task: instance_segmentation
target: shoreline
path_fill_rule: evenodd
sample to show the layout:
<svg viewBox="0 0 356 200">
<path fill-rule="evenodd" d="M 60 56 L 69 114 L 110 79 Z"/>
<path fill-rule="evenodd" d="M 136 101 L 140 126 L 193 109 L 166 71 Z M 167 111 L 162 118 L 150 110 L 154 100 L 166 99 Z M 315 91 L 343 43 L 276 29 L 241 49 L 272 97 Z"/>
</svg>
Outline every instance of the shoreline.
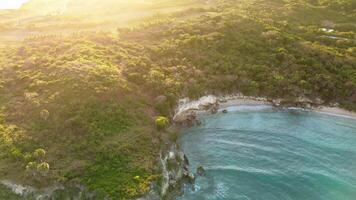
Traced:
<svg viewBox="0 0 356 200">
<path fill-rule="evenodd" d="M 233 100 L 228 100 L 225 102 L 219 103 L 219 109 L 224 109 L 230 107 L 238 106 L 249 105 L 247 106 L 252 106 L 257 105 L 255 106 L 262 105 L 266 105 L 273 106 L 273 103 L 272 103 L 268 101 L 261 101 L 249 99 L 231 99 Z"/>
<path fill-rule="evenodd" d="M 334 107 L 322 105 L 324 103 L 315 103 L 308 99 L 301 98 L 294 102 L 288 104 L 284 104 L 282 99 L 270 99 L 259 97 L 245 96 L 241 94 L 235 94 L 237 95 L 222 96 L 206 95 L 197 100 L 191 100 L 188 98 L 180 99 L 173 118 L 174 126 L 177 127 L 189 127 L 201 124 L 200 118 L 209 115 L 213 115 L 219 113 L 225 113 L 225 111 L 229 112 L 227 108 L 242 106 L 263 106 L 280 109 L 300 109 L 305 111 L 346 118 L 356 120 L 356 112 L 349 111 L 336 106 Z M 189 169 L 189 164 L 185 166 L 187 169 L 187 177 L 194 182 L 195 176 L 191 174 L 193 169 Z M 181 191 L 181 182 L 179 187 Z M 187 163 L 189 163 L 188 158 L 187 159 Z M 168 182 L 168 187 L 170 187 Z"/>
<path fill-rule="evenodd" d="M 328 115 L 339 117 L 347 118 L 356 120 L 356 112 L 349 111 L 341 108 L 339 107 L 331 107 L 324 106 L 310 110 L 318 113 Z"/>
<path fill-rule="evenodd" d="M 225 96 L 218 96 L 210 95 L 204 96 L 197 100 L 192 101 L 187 98 L 180 100 L 174 116 L 173 121 L 179 124 L 188 125 L 194 125 L 194 121 L 196 121 L 200 116 L 208 114 L 214 114 L 226 110 L 226 108 L 230 107 L 247 105 L 248 106 L 257 106 L 262 105 L 271 106 L 277 108 L 300 108 L 304 110 L 321 114 L 352 119 L 356 120 L 356 112 L 349 111 L 345 109 L 335 106 L 334 107 L 330 106 L 323 105 L 323 103 L 315 103 L 308 99 L 304 99 L 288 104 L 284 105 L 282 99 L 270 99 L 259 97 L 245 96 L 241 94 Z"/>
<path fill-rule="evenodd" d="M 339 107 L 321 106 L 320 107 L 316 107 L 308 108 L 297 107 L 297 108 L 301 108 L 311 112 L 333 116 L 347 118 L 356 120 L 356 112 L 349 111 L 345 109 Z M 260 100 L 246 99 L 242 98 L 240 99 L 234 99 L 228 100 L 225 102 L 219 104 L 219 110 L 225 109 L 230 107 L 247 105 L 248 106 L 255 106 L 264 105 L 283 108 L 292 108 L 289 106 L 284 107 L 282 106 L 277 106 L 272 103 L 272 102 L 265 100 Z"/>
</svg>

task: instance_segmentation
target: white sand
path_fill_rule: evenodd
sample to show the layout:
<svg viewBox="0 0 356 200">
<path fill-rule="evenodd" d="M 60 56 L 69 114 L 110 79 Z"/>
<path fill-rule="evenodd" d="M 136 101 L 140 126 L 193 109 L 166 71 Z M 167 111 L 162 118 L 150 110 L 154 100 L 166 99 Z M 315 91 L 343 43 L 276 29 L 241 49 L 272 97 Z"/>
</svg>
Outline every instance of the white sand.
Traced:
<svg viewBox="0 0 356 200">
<path fill-rule="evenodd" d="M 319 107 L 321 108 L 312 109 L 315 111 L 319 113 L 331 115 L 336 116 L 344 117 L 349 118 L 356 119 L 356 113 L 354 112 L 349 111 L 341 108 L 335 107 Z"/>
<path fill-rule="evenodd" d="M 228 107 L 244 105 L 273 105 L 272 103 L 266 100 L 256 100 L 245 98 L 241 98 L 237 99 L 231 99 L 219 104 L 219 109 L 224 109 Z M 329 107 L 323 106 L 319 108 L 314 108 L 310 110 L 312 111 L 324 114 L 336 116 L 349 118 L 356 119 L 356 112 L 352 112 L 338 107 Z"/>
<path fill-rule="evenodd" d="M 267 101 L 261 101 L 249 99 L 231 99 L 233 100 L 228 100 L 225 102 L 219 104 L 219 108 L 221 109 L 233 106 L 246 105 L 272 105 L 272 103 Z"/>
<path fill-rule="evenodd" d="M 246 105 L 248 106 L 261 105 L 273 106 L 273 103 L 269 101 L 265 98 L 244 96 L 240 94 L 235 94 L 237 95 L 223 96 L 218 97 L 211 95 L 205 96 L 195 101 L 191 101 L 188 99 L 182 99 L 176 111 L 176 115 L 174 117 L 175 121 L 184 120 L 186 116 L 186 112 L 194 111 L 198 115 L 203 115 L 209 112 L 203 108 L 209 105 L 214 105 L 218 104 L 218 107 L 220 111 L 229 107 L 239 106 Z M 323 107 L 318 107 L 310 109 L 310 111 L 336 116 L 349 118 L 356 119 L 356 112 L 352 112 L 338 107 L 331 107 L 321 106 Z"/>
</svg>

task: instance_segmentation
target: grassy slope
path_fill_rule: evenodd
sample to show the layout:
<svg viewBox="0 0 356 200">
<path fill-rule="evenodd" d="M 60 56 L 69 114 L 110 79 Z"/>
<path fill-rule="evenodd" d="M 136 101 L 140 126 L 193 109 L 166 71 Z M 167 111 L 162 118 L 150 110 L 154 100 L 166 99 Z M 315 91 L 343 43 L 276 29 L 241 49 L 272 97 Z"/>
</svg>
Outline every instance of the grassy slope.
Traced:
<svg viewBox="0 0 356 200">
<path fill-rule="evenodd" d="M 227 92 L 241 91 L 247 94 L 292 99 L 305 95 L 311 98 L 321 98 L 328 102 L 340 102 L 343 106 L 355 110 L 356 101 L 355 28 L 347 24 L 356 19 L 346 11 L 337 11 L 324 7 L 306 4 L 300 1 L 288 4 L 278 0 L 234 1 L 220 1 L 219 5 L 209 9 L 189 10 L 169 16 L 155 16 L 133 29 L 122 28 L 112 33 L 82 33 L 64 37 L 56 36 L 42 36 L 34 37 L 0 51 L 0 117 L 0 176 L 29 184 L 41 186 L 56 182 L 80 182 L 99 192 L 102 197 L 108 195 L 115 199 L 124 199 L 138 196 L 147 191 L 149 182 L 157 178 L 157 157 L 164 133 L 156 131 L 153 124 L 156 115 L 170 116 L 172 107 L 180 96 L 198 96 L 207 92 Z M 49 163 L 50 171 L 42 174 L 36 170 L 24 170 L 30 161 Z M 326 33 L 320 30 L 325 19 L 336 23 L 334 33 Z M 39 160 L 33 154 L 34 150 L 44 148 L 47 155 Z M 166 95 L 167 101 L 154 100 L 158 95 Z M 329 39 L 326 35 L 339 37 L 344 39 Z"/>
</svg>

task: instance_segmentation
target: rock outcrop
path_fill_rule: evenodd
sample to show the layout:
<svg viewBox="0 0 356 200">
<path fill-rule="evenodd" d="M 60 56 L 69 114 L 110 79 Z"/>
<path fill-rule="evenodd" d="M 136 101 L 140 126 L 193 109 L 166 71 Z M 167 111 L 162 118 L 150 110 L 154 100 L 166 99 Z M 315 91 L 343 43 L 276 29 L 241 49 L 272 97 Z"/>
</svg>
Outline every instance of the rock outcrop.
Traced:
<svg viewBox="0 0 356 200">
<path fill-rule="evenodd" d="M 197 175 L 201 176 L 205 176 L 206 172 L 204 168 L 202 167 L 204 166 L 199 166 L 197 169 Z"/>
<path fill-rule="evenodd" d="M 177 196 L 183 194 L 182 187 L 185 183 L 190 183 L 194 182 L 194 175 L 190 172 L 189 167 L 189 162 L 187 158 L 183 152 L 179 150 L 178 145 L 173 144 L 167 152 L 161 153 L 160 158 L 162 169 L 162 181 L 160 191 L 160 196 L 164 199 L 173 199 Z"/>
<path fill-rule="evenodd" d="M 218 98 L 212 95 L 208 95 L 210 96 L 205 96 L 196 101 L 192 101 L 188 98 L 181 99 L 179 102 L 178 107 L 176 110 L 176 114 L 174 115 L 173 120 L 176 123 L 180 125 L 191 126 L 196 124 L 199 123 L 197 118 L 199 114 L 208 112 L 212 113 L 216 113 L 218 109 Z"/>
<path fill-rule="evenodd" d="M 312 109 L 317 108 L 325 104 L 325 102 L 319 98 L 310 99 L 310 98 L 303 96 L 297 98 L 285 99 L 270 99 L 263 97 L 245 96 L 241 93 L 231 94 L 232 95 L 218 96 L 210 95 L 204 96 L 197 100 L 191 100 L 188 98 L 180 99 L 173 120 L 176 124 L 186 126 L 200 125 L 199 119 L 199 115 L 209 113 L 213 114 L 216 113 L 221 105 L 227 106 L 230 104 L 232 105 L 239 104 L 243 105 L 244 103 L 249 104 L 267 104 L 272 105 L 276 107 L 296 107 L 308 109 Z M 223 110 L 223 114 L 227 112 L 227 110 Z"/>
<path fill-rule="evenodd" d="M 272 100 L 273 105 L 277 107 L 297 107 L 307 109 L 311 109 L 316 108 L 323 105 L 325 102 L 319 98 L 313 99 L 308 98 L 304 96 L 297 97 L 299 98 L 289 100 L 285 99 L 276 99 Z"/>
</svg>

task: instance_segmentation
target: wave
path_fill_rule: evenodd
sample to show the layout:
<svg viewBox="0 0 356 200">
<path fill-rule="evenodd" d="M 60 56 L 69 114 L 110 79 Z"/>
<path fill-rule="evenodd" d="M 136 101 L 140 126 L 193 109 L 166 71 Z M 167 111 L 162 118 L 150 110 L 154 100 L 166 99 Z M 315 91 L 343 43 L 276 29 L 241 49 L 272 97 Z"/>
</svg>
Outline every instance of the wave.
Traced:
<svg viewBox="0 0 356 200">
<path fill-rule="evenodd" d="M 244 168 L 232 165 L 228 165 L 224 166 L 212 166 L 206 167 L 206 171 L 233 171 L 247 173 L 268 175 L 272 175 L 272 176 L 276 175 L 281 172 L 275 171 L 275 172 L 268 170 L 261 169 L 255 168 L 249 167 L 251 168 Z"/>
<path fill-rule="evenodd" d="M 264 176 L 273 177 L 281 180 L 285 180 L 284 184 L 288 185 L 292 185 L 290 181 L 292 180 L 305 179 L 309 180 L 311 182 L 315 182 L 315 181 L 328 183 L 330 184 L 346 186 L 355 190 L 356 192 L 356 187 L 355 183 L 346 180 L 341 178 L 334 174 L 323 171 L 317 169 L 313 170 L 309 169 L 297 171 L 282 171 L 277 169 L 275 170 L 271 170 L 249 167 L 241 167 L 233 165 L 226 165 L 224 166 L 212 166 L 206 167 L 207 175 L 212 172 L 223 171 L 230 171 L 242 174 L 249 174 L 255 178 L 259 176 Z"/>
<path fill-rule="evenodd" d="M 329 116 L 337 118 L 343 118 L 348 119 L 355 120 L 356 118 L 355 116 L 352 116 L 344 114 L 340 114 L 324 111 L 316 111 L 315 113 L 322 115 Z"/>
<path fill-rule="evenodd" d="M 206 119 L 202 125 L 188 130 L 182 139 L 185 150 L 190 157 L 192 166 L 202 165 L 206 170 L 206 177 L 197 178 L 197 184 L 202 187 L 202 191 L 193 194 L 204 199 L 236 199 L 244 194 L 246 198 L 255 199 L 354 199 L 356 195 L 356 150 L 354 145 L 356 140 L 355 129 L 356 125 L 354 121 L 327 116 L 301 109 L 271 109 L 272 112 L 266 111 L 270 107 L 266 106 L 247 106 L 237 108 L 250 112 L 234 112 L 212 116 Z M 228 188 L 218 186 L 218 183 L 223 183 Z M 253 110 L 261 110 L 260 114 Z"/>
<path fill-rule="evenodd" d="M 255 144 L 243 143 L 244 142 L 231 141 L 220 139 L 208 139 L 207 142 L 212 142 L 217 143 L 226 144 L 238 147 L 245 147 L 257 149 L 269 152 L 278 152 L 278 150 L 274 148 L 266 146 L 259 145 Z"/>
</svg>

